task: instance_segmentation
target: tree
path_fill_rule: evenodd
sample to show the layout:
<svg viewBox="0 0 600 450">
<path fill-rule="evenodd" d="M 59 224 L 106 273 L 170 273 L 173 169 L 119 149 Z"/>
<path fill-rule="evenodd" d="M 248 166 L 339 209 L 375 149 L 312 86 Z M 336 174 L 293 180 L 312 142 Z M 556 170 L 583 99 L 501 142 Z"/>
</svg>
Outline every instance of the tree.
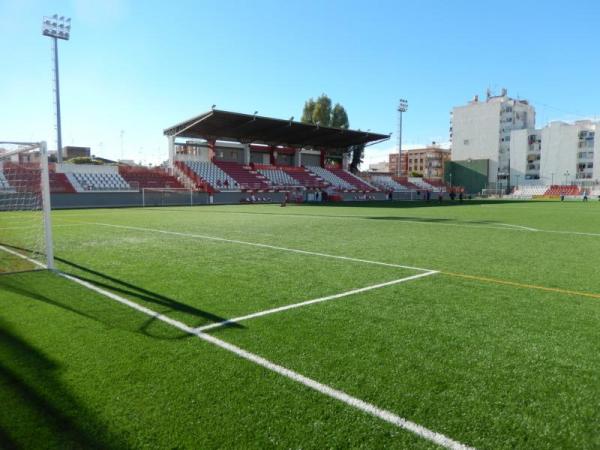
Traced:
<svg viewBox="0 0 600 450">
<path fill-rule="evenodd" d="M 317 124 L 321 126 L 332 126 L 332 103 L 330 98 L 325 94 L 320 95 L 315 102 L 311 97 L 305 104 L 302 116 L 302 122 L 307 123 Z"/>
<path fill-rule="evenodd" d="M 349 128 L 349 123 L 347 114 L 343 106 L 338 103 L 337 102 L 332 111 L 331 116 L 331 121 L 330 126 L 337 128 Z"/>
<path fill-rule="evenodd" d="M 311 98 L 305 102 L 301 121 L 305 123 L 319 124 L 321 126 L 325 126 L 337 128 L 349 128 L 349 121 L 347 113 L 344 107 L 337 102 L 332 109 L 332 100 L 325 94 L 323 94 L 315 100 Z M 344 153 L 352 153 L 350 168 L 351 172 L 356 173 L 360 164 L 362 163 L 364 154 L 364 145 L 349 147 Z"/>
<path fill-rule="evenodd" d="M 361 145 L 351 146 L 349 150 L 352 154 L 352 157 L 349 169 L 352 173 L 356 174 L 358 171 L 358 167 L 363 163 L 365 144 Z"/>
</svg>

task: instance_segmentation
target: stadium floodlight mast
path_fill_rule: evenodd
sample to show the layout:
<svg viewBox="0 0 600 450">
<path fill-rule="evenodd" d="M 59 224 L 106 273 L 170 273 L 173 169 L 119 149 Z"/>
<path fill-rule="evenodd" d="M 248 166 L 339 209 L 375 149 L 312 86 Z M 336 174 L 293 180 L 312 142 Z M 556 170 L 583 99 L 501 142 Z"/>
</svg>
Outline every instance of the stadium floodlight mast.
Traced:
<svg viewBox="0 0 600 450">
<path fill-rule="evenodd" d="M 400 99 L 399 104 L 397 109 L 399 113 L 399 124 L 398 147 L 398 155 L 397 174 L 398 178 L 402 176 L 402 140 L 403 118 L 403 113 L 408 110 L 408 101 L 405 99 Z"/>
<path fill-rule="evenodd" d="M 55 14 L 52 17 L 44 16 L 42 24 L 42 35 L 49 37 L 53 39 L 54 69 L 56 115 L 57 127 L 57 159 L 60 164 L 62 161 L 62 137 L 61 120 L 60 99 L 59 76 L 58 49 L 58 40 L 69 40 L 71 31 L 71 19 Z"/>
</svg>

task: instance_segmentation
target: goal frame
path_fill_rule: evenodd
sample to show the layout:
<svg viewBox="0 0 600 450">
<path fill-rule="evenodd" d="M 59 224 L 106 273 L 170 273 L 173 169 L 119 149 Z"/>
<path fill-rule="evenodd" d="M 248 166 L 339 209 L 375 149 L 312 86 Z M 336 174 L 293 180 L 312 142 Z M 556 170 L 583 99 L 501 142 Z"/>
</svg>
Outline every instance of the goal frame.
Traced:
<svg viewBox="0 0 600 450">
<path fill-rule="evenodd" d="M 160 193 L 177 192 L 184 193 L 189 192 L 189 206 L 194 206 L 193 197 L 195 190 L 187 188 L 141 188 L 142 196 L 142 207 L 146 207 L 146 192 L 155 192 Z"/>
<path fill-rule="evenodd" d="M 1 154 L 0 158 L 6 158 L 39 148 L 40 154 L 40 160 L 41 178 L 40 176 L 43 226 L 46 262 L 42 265 L 49 270 L 55 270 L 52 227 L 51 208 L 50 182 L 47 144 L 45 141 L 37 142 L 0 141 L 0 145 L 4 144 L 21 146 L 17 149 Z"/>
</svg>

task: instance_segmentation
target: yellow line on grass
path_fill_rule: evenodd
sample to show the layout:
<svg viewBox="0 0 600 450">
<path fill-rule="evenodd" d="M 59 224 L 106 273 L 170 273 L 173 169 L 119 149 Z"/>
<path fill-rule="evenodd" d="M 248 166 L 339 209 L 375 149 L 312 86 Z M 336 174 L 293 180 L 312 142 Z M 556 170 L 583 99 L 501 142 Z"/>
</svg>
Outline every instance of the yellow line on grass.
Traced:
<svg viewBox="0 0 600 450">
<path fill-rule="evenodd" d="M 537 285 L 521 283 L 507 280 L 499 279 L 467 274 L 450 272 L 440 271 L 439 273 L 455 277 L 480 281 L 484 282 L 517 287 L 527 289 L 533 289 L 564 294 L 568 295 L 589 297 L 590 298 L 600 299 L 600 294 L 587 292 L 570 290 L 566 289 L 549 287 Z"/>
</svg>

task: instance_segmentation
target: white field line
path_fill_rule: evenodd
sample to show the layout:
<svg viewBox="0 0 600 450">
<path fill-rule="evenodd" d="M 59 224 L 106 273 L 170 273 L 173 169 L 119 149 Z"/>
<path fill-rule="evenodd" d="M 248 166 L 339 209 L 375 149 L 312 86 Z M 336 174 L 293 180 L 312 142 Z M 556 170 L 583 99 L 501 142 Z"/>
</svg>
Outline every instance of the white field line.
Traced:
<svg viewBox="0 0 600 450">
<path fill-rule="evenodd" d="M 6 251 L 5 252 L 23 259 L 41 268 L 46 269 L 47 267 L 46 265 L 38 261 L 28 257 L 20 253 L 1 245 L 0 246 L 0 250 Z"/>
<path fill-rule="evenodd" d="M 81 222 L 82 225 L 93 225 L 118 228 L 138 231 L 151 232 L 169 235 L 208 240 L 238 244 L 289 252 L 308 255 L 342 260 L 370 264 L 397 268 L 401 268 L 425 272 L 435 272 L 435 270 L 397 264 L 383 262 L 322 253 L 265 244 L 224 238 L 212 236 L 190 233 L 179 232 L 157 229 L 95 222 Z"/>
<path fill-rule="evenodd" d="M 302 302 L 283 306 L 254 313 L 203 326 L 196 328 L 196 331 L 205 331 L 244 321 L 277 313 L 310 305 L 329 301 L 377 289 L 402 283 L 421 278 L 433 275 L 440 272 L 435 271 L 431 271 L 411 276 L 361 288 Z"/>
<path fill-rule="evenodd" d="M 549 230 L 541 230 L 547 233 L 562 234 L 572 235 L 591 236 L 596 237 L 600 237 L 600 233 L 583 232 L 569 231 Z"/>
<path fill-rule="evenodd" d="M 57 273 L 61 276 L 109 298 L 156 319 L 164 322 L 184 332 L 232 353 L 244 359 L 285 377 L 327 396 L 403 429 L 411 432 L 438 445 L 451 449 L 469 449 L 471 448 L 442 434 L 435 432 L 386 410 L 380 408 L 373 404 L 367 402 L 281 366 L 253 353 L 210 335 L 190 327 L 180 322 L 96 286 L 87 282 L 66 274 Z"/>
<path fill-rule="evenodd" d="M 507 227 L 511 227 L 528 231 L 535 232 L 539 231 L 541 230 L 537 229 L 520 225 L 502 223 L 498 225 L 501 225 Z"/>
<path fill-rule="evenodd" d="M 456 450 L 470 450 L 473 449 L 440 433 L 435 432 L 423 426 L 403 418 L 393 413 L 314 380 L 270 361 L 262 357 L 188 326 L 183 323 L 168 317 L 113 293 L 73 276 L 56 271 L 57 275 L 74 282 L 86 288 L 172 326 L 184 332 L 232 353 L 240 357 L 327 396 L 380 419 L 398 427 L 404 429 L 445 448 Z M 47 267 L 43 264 L 11 250 L 1 245 L 0 249 L 27 260 L 45 269 Z"/>
<path fill-rule="evenodd" d="M 589 236 L 594 237 L 600 237 L 600 233 L 584 232 L 561 230 L 547 230 L 528 227 L 520 225 L 508 224 L 496 224 L 501 226 L 462 223 L 464 224 L 433 222 L 415 220 L 393 220 L 397 223 L 418 224 L 452 227 L 469 228 L 489 229 L 511 231 L 521 231 L 547 233 L 571 235 Z M 345 220 L 349 219 L 356 220 L 358 219 L 363 220 L 366 216 L 345 217 L 322 215 L 286 214 L 275 214 L 279 216 L 305 218 L 311 218 L 330 219 Z M 88 217 L 91 215 L 102 215 L 100 214 L 89 213 L 91 214 L 65 215 L 62 217 Z M 244 212 L 244 214 L 251 215 L 264 215 L 260 213 Z M 501 207 L 498 205 L 478 205 L 482 207 Z M 154 208 L 153 212 L 169 212 Z M 525 206 L 515 207 L 506 206 L 506 208 L 528 208 Z M 220 213 L 220 211 L 211 211 L 211 213 Z M 146 212 L 152 208 L 146 208 Z M 134 210 L 139 213 L 142 210 Z M 91 222 L 85 222 L 87 225 Z"/>
<path fill-rule="evenodd" d="M 39 222 L 41 223 L 38 225 L 18 226 L 0 227 L 0 231 L 4 230 L 19 229 L 27 229 L 42 228 L 43 226 L 43 222 Z M 58 227 L 65 227 L 82 226 L 79 224 L 53 224 L 52 226 L 53 228 Z"/>
</svg>

